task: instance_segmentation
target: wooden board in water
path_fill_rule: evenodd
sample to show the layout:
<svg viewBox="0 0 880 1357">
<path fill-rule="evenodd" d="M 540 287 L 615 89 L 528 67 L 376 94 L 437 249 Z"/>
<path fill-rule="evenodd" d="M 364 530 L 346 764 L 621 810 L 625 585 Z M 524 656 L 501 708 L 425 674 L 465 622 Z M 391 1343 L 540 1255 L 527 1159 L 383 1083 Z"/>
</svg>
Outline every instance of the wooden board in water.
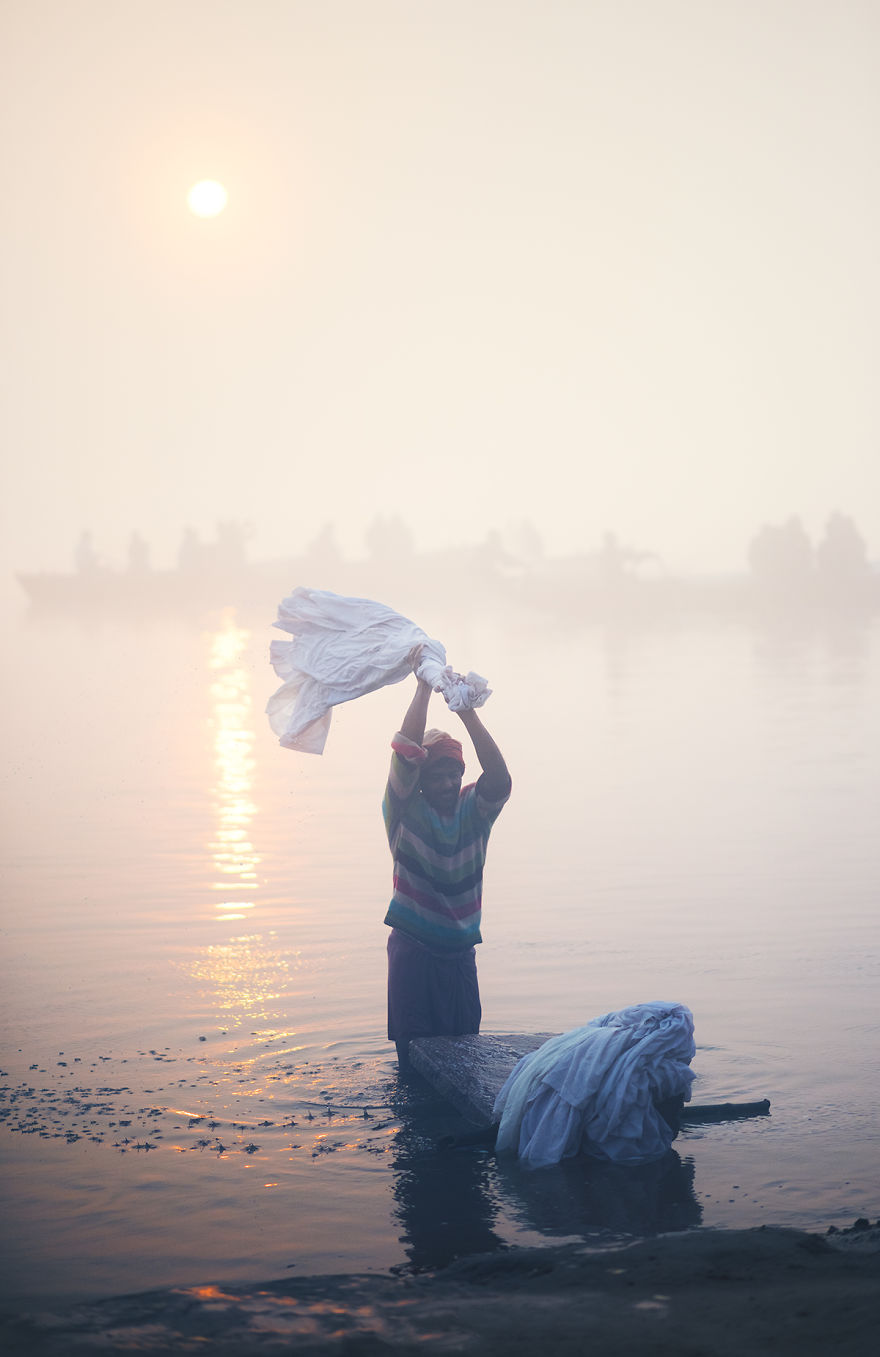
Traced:
<svg viewBox="0 0 880 1357">
<path fill-rule="evenodd" d="M 418 1038 L 410 1043 L 409 1052 L 412 1066 L 475 1127 L 484 1128 L 493 1124 L 493 1106 L 498 1093 L 512 1070 L 522 1057 L 541 1046 L 553 1033 L 534 1034 L 477 1034 L 455 1037 Z M 681 1100 L 671 1100 L 660 1109 L 671 1125 L 701 1124 L 770 1115 L 770 1102 L 766 1098 L 754 1102 L 728 1103 L 705 1105 L 682 1104 Z"/>
<path fill-rule="evenodd" d="M 553 1033 L 537 1034 L 476 1034 L 454 1037 L 417 1038 L 410 1043 L 409 1054 L 411 1065 L 469 1121 L 479 1128 L 493 1124 L 492 1111 L 495 1099 L 506 1079 L 520 1059 L 543 1044 Z"/>
</svg>

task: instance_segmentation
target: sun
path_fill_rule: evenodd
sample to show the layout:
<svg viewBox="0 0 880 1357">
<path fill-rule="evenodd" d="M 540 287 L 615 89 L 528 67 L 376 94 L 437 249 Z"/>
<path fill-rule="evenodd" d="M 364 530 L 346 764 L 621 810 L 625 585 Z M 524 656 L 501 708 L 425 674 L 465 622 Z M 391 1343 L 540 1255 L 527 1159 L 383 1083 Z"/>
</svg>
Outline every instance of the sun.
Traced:
<svg viewBox="0 0 880 1357">
<path fill-rule="evenodd" d="M 217 181 L 205 180 L 197 183 L 190 189 L 187 198 L 188 205 L 193 213 L 201 217 L 213 217 L 222 212 L 227 203 L 227 192 L 224 186 Z"/>
</svg>

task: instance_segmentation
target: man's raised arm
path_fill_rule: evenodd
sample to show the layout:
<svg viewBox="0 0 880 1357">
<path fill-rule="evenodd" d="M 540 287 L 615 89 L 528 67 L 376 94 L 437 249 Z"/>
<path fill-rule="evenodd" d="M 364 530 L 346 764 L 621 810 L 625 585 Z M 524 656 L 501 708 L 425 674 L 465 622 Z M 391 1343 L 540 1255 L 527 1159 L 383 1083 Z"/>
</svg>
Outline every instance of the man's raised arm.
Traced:
<svg viewBox="0 0 880 1357">
<path fill-rule="evenodd" d="M 505 760 L 493 738 L 486 729 L 476 711 L 472 709 L 465 709 L 457 713 L 468 732 L 483 773 L 483 780 L 481 793 L 487 801 L 500 801 L 510 793 L 511 780 Z"/>
<path fill-rule="evenodd" d="M 421 746 L 425 731 L 428 707 L 432 692 L 431 686 L 422 679 L 417 679 L 417 687 L 403 720 L 400 731 L 403 736 Z"/>
</svg>

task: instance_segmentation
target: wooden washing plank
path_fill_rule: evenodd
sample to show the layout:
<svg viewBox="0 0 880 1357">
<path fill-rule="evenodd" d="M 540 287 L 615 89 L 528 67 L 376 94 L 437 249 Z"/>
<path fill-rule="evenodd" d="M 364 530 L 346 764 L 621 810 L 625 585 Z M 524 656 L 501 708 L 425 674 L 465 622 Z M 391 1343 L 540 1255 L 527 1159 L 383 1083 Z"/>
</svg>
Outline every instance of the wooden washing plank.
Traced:
<svg viewBox="0 0 880 1357">
<path fill-rule="evenodd" d="M 418 1038 L 409 1043 L 410 1064 L 475 1127 L 484 1128 L 493 1125 L 493 1106 L 500 1089 L 521 1057 L 536 1049 L 555 1034 L 484 1034 L 453 1037 Z M 680 1100 L 672 1100 L 660 1109 L 672 1125 L 674 1116 L 684 1125 L 726 1121 L 770 1114 L 770 1101 L 762 1101 L 705 1105 L 682 1104 Z"/>
<path fill-rule="evenodd" d="M 508 1076 L 521 1058 L 543 1044 L 554 1033 L 532 1034 L 484 1034 L 453 1037 L 416 1038 L 409 1044 L 409 1056 L 411 1065 L 469 1121 L 480 1128 L 493 1123 L 492 1111 L 495 1099 Z"/>
</svg>

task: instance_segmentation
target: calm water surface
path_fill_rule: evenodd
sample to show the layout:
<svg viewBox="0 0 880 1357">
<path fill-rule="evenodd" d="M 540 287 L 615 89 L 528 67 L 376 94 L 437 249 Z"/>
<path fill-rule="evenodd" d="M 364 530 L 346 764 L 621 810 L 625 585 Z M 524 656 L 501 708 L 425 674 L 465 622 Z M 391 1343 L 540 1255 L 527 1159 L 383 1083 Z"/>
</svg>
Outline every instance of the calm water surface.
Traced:
<svg viewBox="0 0 880 1357">
<path fill-rule="evenodd" d="M 696 1102 L 771 1098 L 771 1117 L 683 1132 L 668 1163 L 626 1173 L 580 1164 L 528 1174 L 478 1151 L 438 1155 L 435 1141 L 459 1123 L 419 1082 L 401 1083 L 384 1034 L 385 912 L 391 869 L 379 811 L 390 739 L 410 696 L 405 684 L 338 709 L 323 758 L 281 750 L 262 713 L 275 681 L 267 663 L 270 611 L 258 620 L 220 611 L 198 624 L 10 620 L 3 697 L 6 766 L 0 1151 L 4 1190 L 3 1272 L 7 1297 L 27 1302 L 114 1294 L 163 1285 L 440 1265 L 461 1253 L 568 1238 L 602 1239 L 687 1226 L 840 1225 L 880 1213 L 877 1071 L 880 1022 L 876 905 L 880 876 L 876 815 L 880 777 L 880 630 L 876 624 L 567 629 L 419 617 L 459 666 L 485 672 L 496 690 L 483 714 L 513 769 L 515 795 L 494 830 L 486 880 L 480 969 L 486 1031 L 559 1031 L 630 1003 L 662 998 L 690 1005 L 697 1025 Z M 437 697 L 432 723 L 453 722 Z"/>
</svg>

